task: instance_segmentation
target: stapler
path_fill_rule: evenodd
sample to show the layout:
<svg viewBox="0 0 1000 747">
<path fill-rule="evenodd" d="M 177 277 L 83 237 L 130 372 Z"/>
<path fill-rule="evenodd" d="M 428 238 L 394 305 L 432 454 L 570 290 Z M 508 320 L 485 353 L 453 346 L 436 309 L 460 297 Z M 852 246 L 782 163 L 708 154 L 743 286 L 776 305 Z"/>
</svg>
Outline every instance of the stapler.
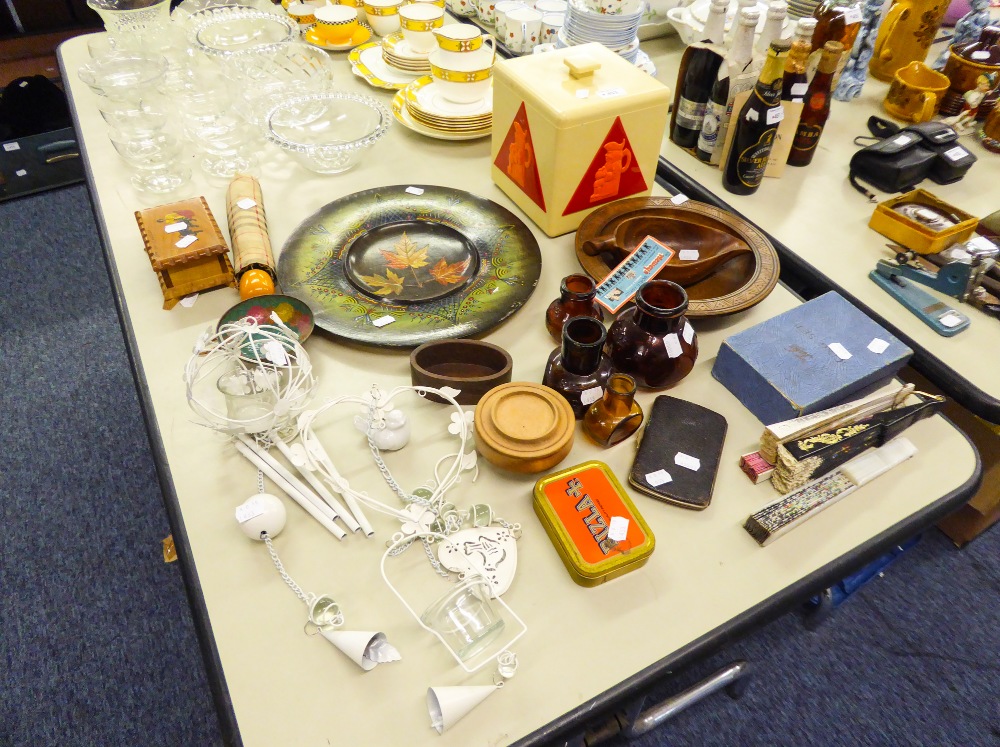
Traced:
<svg viewBox="0 0 1000 747">
<path fill-rule="evenodd" d="M 904 305 L 919 318 L 943 336 L 953 336 L 966 328 L 971 323 L 967 316 L 913 285 L 919 283 L 964 302 L 972 303 L 988 314 L 1000 318 L 1000 301 L 989 292 L 1000 293 L 1000 283 L 988 275 L 995 265 L 999 249 L 990 242 L 972 241 L 950 247 L 935 255 L 922 258 L 938 268 L 936 272 L 919 265 L 916 254 L 894 244 L 886 245 L 897 252 L 895 260 L 879 260 L 869 277 Z"/>
</svg>

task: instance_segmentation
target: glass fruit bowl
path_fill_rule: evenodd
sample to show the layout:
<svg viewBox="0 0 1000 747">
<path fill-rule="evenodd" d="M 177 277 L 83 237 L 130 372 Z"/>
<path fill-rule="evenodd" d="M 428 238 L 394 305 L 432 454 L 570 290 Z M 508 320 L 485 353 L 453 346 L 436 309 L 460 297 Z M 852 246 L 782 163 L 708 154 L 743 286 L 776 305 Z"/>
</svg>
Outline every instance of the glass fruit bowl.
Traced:
<svg viewBox="0 0 1000 747">
<path fill-rule="evenodd" d="M 115 98 L 137 98 L 154 86 L 163 78 L 167 68 L 167 60 L 160 55 L 152 55 L 139 52 L 122 52 L 112 51 L 81 66 L 78 71 L 79 78 L 97 94 Z"/>
<path fill-rule="evenodd" d="M 251 49 L 261 51 L 275 49 L 300 37 L 297 23 L 285 15 L 238 6 L 224 6 L 211 8 L 192 14 L 188 20 L 190 39 L 193 46 L 211 56 L 224 58 L 236 53 Z"/>
<path fill-rule="evenodd" d="M 337 91 L 304 94 L 283 98 L 270 109 L 264 119 L 267 139 L 284 150 L 292 153 L 303 166 L 317 173 L 332 174 L 343 172 L 355 166 L 367 150 L 386 134 L 392 117 L 383 105 L 370 97 Z"/>
</svg>

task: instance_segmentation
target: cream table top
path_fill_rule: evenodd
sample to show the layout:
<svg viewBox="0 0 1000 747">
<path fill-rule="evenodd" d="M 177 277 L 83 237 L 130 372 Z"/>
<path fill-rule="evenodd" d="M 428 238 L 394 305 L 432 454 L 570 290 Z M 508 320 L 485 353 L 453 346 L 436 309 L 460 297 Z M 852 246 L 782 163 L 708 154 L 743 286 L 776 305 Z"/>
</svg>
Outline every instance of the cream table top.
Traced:
<svg viewBox="0 0 1000 747">
<path fill-rule="evenodd" d="M 818 285 L 837 287 L 907 341 L 916 351 L 914 366 L 969 410 L 993 422 L 1000 422 L 1000 356 L 983 352 L 1000 350 L 1000 323 L 977 309 L 924 286 L 918 286 L 967 314 L 973 322 L 965 331 L 951 338 L 940 336 L 867 277 L 878 259 L 890 259 L 896 254 L 885 246 L 891 241 L 867 226 L 875 206 L 848 183 L 849 158 L 860 148 L 852 143 L 856 136 L 869 134 L 865 123 L 872 114 L 891 119 L 880 105 L 889 85 L 869 77 L 859 98 L 849 103 L 833 101 L 831 114 L 812 163 L 806 167 L 787 167 L 779 179 L 767 179 L 755 195 L 737 196 L 723 189 L 719 169 L 703 163 L 671 142 L 665 132 L 661 154 L 670 164 L 713 195 L 762 228 L 789 250 L 781 253 L 783 261 L 799 260 L 819 274 Z M 986 151 L 972 134 L 961 137 L 961 142 L 979 158 L 963 179 L 947 186 L 924 180 L 919 187 L 981 219 L 1000 208 L 1000 156 Z M 673 88 L 683 47 L 676 35 L 643 43 L 658 67 L 657 78 Z M 880 202 L 893 195 L 879 195 Z"/>
<path fill-rule="evenodd" d="M 236 724 L 243 745 L 321 747 L 331 744 L 491 745 L 540 742 L 668 672 L 669 667 L 819 589 L 960 503 L 979 477 L 979 457 L 962 434 L 938 416 L 907 431 L 921 454 L 764 550 L 740 528 L 747 515 L 776 496 L 768 484 L 752 486 L 737 467 L 738 455 L 754 448 L 762 427 L 709 373 L 722 338 L 793 306 L 798 300 L 780 286 L 759 306 L 733 317 L 695 322 L 702 350 L 696 369 L 669 393 L 710 407 L 727 416 L 729 429 L 713 502 L 705 512 L 689 511 L 633 495 L 656 535 L 657 547 L 646 567 L 596 588 L 579 588 L 568 575 L 530 508 L 534 477 L 500 473 L 484 462 L 475 483 L 465 480 L 452 495 L 460 506 L 487 500 L 504 519 L 523 523 L 524 535 L 518 544 L 520 572 L 505 599 L 528 624 L 528 634 L 513 647 L 521 663 L 516 678 L 441 737 L 430 728 L 424 701 L 427 686 L 489 683 L 489 672 L 466 677 L 440 645 L 412 621 L 379 578 L 378 561 L 394 522 L 370 513 L 378 534 L 337 541 L 289 500 L 288 525 L 274 542 L 289 573 L 305 590 L 334 595 L 344 609 L 348 629 L 383 630 L 403 654 L 404 660 L 364 673 L 321 639 L 302 634 L 306 610 L 278 577 L 263 546 L 245 538 L 234 523 L 233 509 L 256 490 L 256 473 L 222 438 L 196 424 L 185 402 L 181 371 L 198 336 L 238 299 L 231 288 L 202 294 L 193 306 L 165 310 L 132 213 L 146 204 L 128 185 L 128 172 L 109 142 L 92 93 L 74 72 L 87 56 L 85 36 L 62 45 L 59 56 L 76 117 L 88 178 L 175 535 L 212 679 L 226 689 L 219 705 L 224 725 Z M 455 143 L 428 140 L 396 124 L 356 170 L 326 178 L 308 172 L 270 146 L 264 147 L 262 186 L 272 242 L 278 250 L 299 222 L 331 200 L 356 191 L 393 183 L 440 184 L 475 192 L 519 212 L 489 178 L 489 140 Z M 563 276 L 578 270 L 571 234 L 551 240 L 535 229 L 543 257 L 542 279 L 527 305 L 486 338 L 512 352 L 515 380 L 540 381 L 547 353 L 552 347 L 542 317 Z M 357 346 L 316 334 L 306 344 L 319 377 L 319 397 L 364 393 L 374 381 L 386 388 L 409 383 L 407 354 Z M 446 433 L 450 409 L 415 401 L 409 411 L 415 432 L 410 446 L 386 459 L 402 485 L 415 486 L 429 477 L 428 465 L 454 445 Z M 351 408 L 328 419 L 319 433 L 351 484 L 392 501 L 351 421 Z M 564 467 L 592 459 L 604 460 L 623 478 L 632 462 L 634 439 L 604 452 L 579 435 Z M 419 582 L 405 591 L 438 595 L 444 588 L 413 549 L 400 562 Z M 225 229 L 224 187 L 197 175 L 189 196 L 203 195 Z M 348 73 L 345 55 L 338 55 L 337 87 L 391 99 Z M 655 393 L 643 393 L 639 399 L 648 412 Z"/>
</svg>

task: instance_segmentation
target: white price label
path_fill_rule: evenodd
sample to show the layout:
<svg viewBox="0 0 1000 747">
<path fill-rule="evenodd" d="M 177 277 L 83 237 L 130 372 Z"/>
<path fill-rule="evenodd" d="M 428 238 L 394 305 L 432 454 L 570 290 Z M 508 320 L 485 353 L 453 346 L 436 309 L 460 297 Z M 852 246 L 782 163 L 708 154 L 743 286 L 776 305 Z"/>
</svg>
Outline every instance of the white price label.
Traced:
<svg viewBox="0 0 1000 747">
<path fill-rule="evenodd" d="M 377 327 L 383 327 L 395 321 L 394 317 L 390 315 L 386 315 L 372 320 L 372 324 Z"/>
<path fill-rule="evenodd" d="M 684 249 L 679 252 L 678 256 L 679 260 L 684 261 L 694 261 L 700 259 L 700 254 L 698 250 L 692 249 Z"/>
<path fill-rule="evenodd" d="M 404 191 L 410 194 L 417 195 L 419 196 L 423 194 L 425 190 L 421 188 L 413 186 L 409 186 Z"/>
<path fill-rule="evenodd" d="M 197 241 L 197 237 L 193 235 L 187 235 L 176 242 L 175 245 L 179 248 L 186 248 Z"/>
<path fill-rule="evenodd" d="M 11 152 L 16 151 L 20 149 L 19 142 L 9 142 L 3 144 L 4 151 Z"/>
<path fill-rule="evenodd" d="M 180 299 L 179 304 L 184 307 L 189 308 L 193 307 L 199 296 L 199 293 L 196 292 Z"/>
<path fill-rule="evenodd" d="M 944 156 L 950 160 L 956 161 L 966 156 L 968 152 L 963 146 L 955 146 L 944 152 Z"/>
<path fill-rule="evenodd" d="M 766 116 L 766 123 L 770 125 L 779 123 L 784 117 L 783 107 L 781 105 L 768 109 Z"/>
<path fill-rule="evenodd" d="M 685 321 L 684 329 L 682 335 L 684 340 L 689 344 L 691 344 L 695 334 L 693 327 L 689 322 Z"/>
<path fill-rule="evenodd" d="M 599 386 L 595 386 L 583 391 L 580 398 L 583 405 L 588 406 L 599 400 L 603 397 L 603 388 Z"/>
<path fill-rule="evenodd" d="M 852 358 L 852 354 L 839 342 L 828 344 L 829 349 L 842 360 L 847 360 Z"/>
<path fill-rule="evenodd" d="M 238 523 L 242 524 L 264 514 L 265 510 L 264 504 L 255 497 L 246 501 L 235 509 L 235 516 Z"/>
<path fill-rule="evenodd" d="M 962 320 L 960 316 L 952 311 L 945 314 L 939 319 L 940 323 L 946 327 L 951 328 L 961 324 Z"/>
<path fill-rule="evenodd" d="M 624 517 L 618 516 L 611 516 L 609 524 L 608 538 L 619 543 L 626 540 L 629 524 L 629 520 Z"/>
<path fill-rule="evenodd" d="M 791 85 L 791 96 L 803 96 L 807 93 L 808 89 L 808 82 L 799 82 Z"/>
<path fill-rule="evenodd" d="M 184 230 L 188 227 L 186 222 L 178 222 L 176 223 L 169 224 L 164 227 L 164 231 L 169 234 L 170 233 L 175 233 Z"/>
<path fill-rule="evenodd" d="M 670 202 L 675 205 L 680 205 L 690 200 L 686 195 L 682 193 L 678 193 L 670 198 Z"/>
<path fill-rule="evenodd" d="M 693 471 L 698 471 L 700 468 L 700 460 L 697 458 L 678 451 L 675 455 L 674 460 L 675 464 L 686 468 Z"/>
<path fill-rule="evenodd" d="M 977 249 L 987 251 L 994 251 L 998 249 L 997 244 L 995 244 L 988 238 L 984 236 L 977 236 L 966 242 L 966 246 L 973 249 Z"/>
<path fill-rule="evenodd" d="M 24 169 L 20 169 L 15 172 L 15 176 L 21 177 L 26 176 L 28 172 Z"/>
<path fill-rule="evenodd" d="M 579 99 L 585 99 L 589 98 L 590 92 L 588 89 L 578 89 L 575 96 Z"/>
<path fill-rule="evenodd" d="M 990 52 L 986 50 L 980 50 L 972 53 L 971 58 L 976 60 L 985 59 L 989 58 Z"/>
<path fill-rule="evenodd" d="M 598 96 L 605 99 L 618 97 L 626 94 L 626 89 L 619 87 L 613 87 L 599 90 L 598 92 Z"/>
<path fill-rule="evenodd" d="M 237 201 L 236 205 L 241 209 L 245 210 L 253 208 L 257 205 L 256 201 L 249 197 L 245 197 Z"/>
<path fill-rule="evenodd" d="M 666 470 L 661 469 L 647 474 L 646 473 L 645 478 L 649 485 L 653 487 L 657 487 L 672 481 L 672 478 Z"/>
<path fill-rule="evenodd" d="M 671 333 L 664 338 L 665 349 L 666 349 L 669 358 L 676 358 L 682 355 L 683 350 L 678 335 L 675 333 Z"/>
<path fill-rule="evenodd" d="M 913 138 L 908 134 L 902 134 L 893 139 L 893 143 L 897 145 L 907 145 L 911 143 Z"/>
<path fill-rule="evenodd" d="M 873 353 L 878 354 L 882 354 L 889 346 L 888 342 L 879 338 L 875 338 L 868 344 L 867 349 Z"/>
<path fill-rule="evenodd" d="M 859 6 L 855 6 L 848 9 L 844 15 L 844 20 L 845 24 L 854 24 L 862 22 L 862 12 Z"/>
</svg>

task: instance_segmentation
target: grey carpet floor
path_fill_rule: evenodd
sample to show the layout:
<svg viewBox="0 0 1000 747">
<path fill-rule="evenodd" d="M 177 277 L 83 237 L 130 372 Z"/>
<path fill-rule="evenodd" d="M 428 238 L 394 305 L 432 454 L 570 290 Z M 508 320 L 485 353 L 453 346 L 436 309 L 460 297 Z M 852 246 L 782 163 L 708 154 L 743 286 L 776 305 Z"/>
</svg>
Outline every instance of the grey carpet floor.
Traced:
<svg viewBox="0 0 1000 747">
<path fill-rule="evenodd" d="M 0 325 L 0 655 L 0 744 L 4 747 L 213 746 L 221 740 L 178 567 L 163 563 L 160 542 L 169 532 L 85 187 L 73 187 L 0 205 Z M 994 530 L 960 552 L 933 529 L 918 545 L 847 602 L 816 632 L 806 631 L 795 614 L 785 616 L 651 692 L 653 698 L 673 693 L 735 657 L 747 658 L 755 672 L 745 695 L 738 701 L 719 695 L 686 711 L 662 729 L 630 742 L 637 747 L 724 745 L 1000 745 L 1000 532 Z"/>
</svg>

